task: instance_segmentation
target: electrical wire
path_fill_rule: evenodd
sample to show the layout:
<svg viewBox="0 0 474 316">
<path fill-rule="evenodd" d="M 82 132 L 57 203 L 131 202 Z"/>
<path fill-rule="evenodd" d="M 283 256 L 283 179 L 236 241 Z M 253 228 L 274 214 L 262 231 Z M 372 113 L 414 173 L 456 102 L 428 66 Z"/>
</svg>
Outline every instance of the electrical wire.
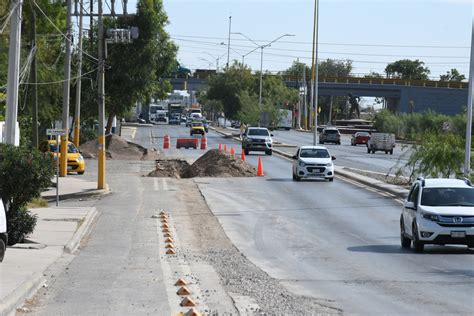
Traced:
<svg viewBox="0 0 474 316">
<path fill-rule="evenodd" d="M 66 36 L 46 14 L 36 2 L 35 0 L 32 0 L 35 5 L 43 15 L 44 16 L 45 16 L 48 21 L 59 33 L 77 49 L 83 53 L 86 56 L 97 62 L 98 62 L 98 59 L 89 54 L 83 50 L 79 50 L 79 48 Z"/>
<path fill-rule="evenodd" d="M 3 34 L 4 30 L 5 30 L 8 23 L 11 18 L 11 17 L 19 4 L 20 3 L 16 3 L 15 5 L 8 14 L 4 17 L 5 19 L 4 23 L 2 27 L 0 27 L 0 34 Z"/>
<path fill-rule="evenodd" d="M 68 80 L 57 80 L 59 81 L 45 82 L 29 83 L 27 82 L 21 84 L 23 85 L 45 85 L 63 83 L 67 81 Z M 73 77 L 68 81 L 76 80 L 80 78 L 84 77 L 98 70 L 100 68 L 98 67 L 88 72 L 83 74 L 80 76 Z"/>
</svg>

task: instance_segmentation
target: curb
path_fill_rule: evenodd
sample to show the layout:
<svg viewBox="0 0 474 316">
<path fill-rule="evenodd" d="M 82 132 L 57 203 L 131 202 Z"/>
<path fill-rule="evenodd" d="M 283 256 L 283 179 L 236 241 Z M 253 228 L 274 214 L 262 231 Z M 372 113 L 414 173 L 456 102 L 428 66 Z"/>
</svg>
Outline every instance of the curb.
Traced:
<svg viewBox="0 0 474 316">
<path fill-rule="evenodd" d="M 152 127 L 155 125 L 147 123 L 142 124 L 138 123 L 121 123 L 121 126 L 126 127 Z"/>
<path fill-rule="evenodd" d="M 0 316 L 12 316 L 16 314 L 16 309 L 23 304 L 25 300 L 35 294 L 38 290 L 46 281 L 42 273 L 38 273 L 31 275 L 30 279 L 24 282 L 4 299 L 0 304 Z"/>
<path fill-rule="evenodd" d="M 85 198 L 97 196 L 101 196 L 109 194 L 112 192 L 107 184 L 105 189 L 98 189 L 82 192 L 59 195 L 59 199 L 60 201 L 77 198 Z M 57 201 L 56 200 L 56 196 L 50 196 L 46 197 L 43 197 L 48 203 Z"/>
<path fill-rule="evenodd" d="M 71 238 L 64 247 L 64 252 L 69 254 L 73 254 L 77 250 L 79 246 L 81 241 L 85 235 L 87 235 L 91 228 L 91 225 L 94 221 L 98 215 L 98 212 L 94 206 L 87 214 L 79 227 Z"/>
</svg>

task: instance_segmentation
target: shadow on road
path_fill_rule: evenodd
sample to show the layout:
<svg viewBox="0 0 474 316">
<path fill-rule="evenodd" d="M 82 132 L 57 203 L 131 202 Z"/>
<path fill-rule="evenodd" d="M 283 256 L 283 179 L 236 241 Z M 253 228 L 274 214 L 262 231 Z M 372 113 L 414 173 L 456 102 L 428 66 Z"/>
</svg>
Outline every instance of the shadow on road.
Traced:
<svg viewBox="0 0 474 316">
<path fill-rule="evenodd" d="M 365 246 L 358 246 L 348 247 L 347 250 L 353 252 L 364 252 L 388 254 L 392 253 L 395 254 L 405 254 L 409 253 L 416 254 L 412 249 L 404 249 L 399 245 L 367 245 Z M 445 255 L 474 254 L 474 251 L 464 246 L 432 246 L 426 245 L 423 253 L 420 253 L 420 255 L 436 255 L 440 254 Z"/>
</svg>

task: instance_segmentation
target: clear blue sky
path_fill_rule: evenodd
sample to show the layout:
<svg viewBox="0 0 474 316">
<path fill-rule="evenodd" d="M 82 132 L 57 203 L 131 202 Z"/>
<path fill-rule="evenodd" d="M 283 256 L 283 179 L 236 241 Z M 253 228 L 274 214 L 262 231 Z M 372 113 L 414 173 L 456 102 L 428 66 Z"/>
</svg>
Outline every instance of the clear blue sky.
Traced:
<svg viewBox="0 0 474 316">
<path fill-rule="evenodd" d="M 468 0 L 320 0 L 319 31 L 319 58 L 350 59 L 354 61 L 354 73 L 382 72 L 387 63 L 404 58 L 424 60 L 431 71 L 431 76 L 436 77 L 454 67 L 468 76 L 472 15 L 472 2 Z M 229 13 L 232 13 L 232 32 L 241 32 L 253 39 L 270 41 L 282 34 L 288 33 L 296 36 L 286 38 L 266 49 L 264 57 L 264 69 L 274 71 L 286 69 L 298 57 L 307 63 L 311 63 L 311 49 L 314 0 L 163 0 L 171 24 L 166 28 L 180 48 L 178 58 L 182 64 L 192 69 L 209 67 L 209 62 L 203 60 L 213 61 L 212 55 L 216 57 L 223 56 L 219 64 L 224 65 L 227 58 L 227 47 L 218 44 L 227 41 Z M 232 35 L 231 46 L 242 55 L 251 50 L 254 45 L 239 35 Z M 260 56 L 257 52 L 246 57 L 246 62 L 254 69 L 260 69 Z M 241 56 L 231 50 L 231 59 L 241 60 Z M 387 47 L 377 46 L 363 46 L 359 44 L 372 45 L 387 45 Z M 128 6 L 133 7 L 135 2 L 130 2 Z M 444 47 L 421 47 L 419 46 L 440 46 Z"/>
</svg>

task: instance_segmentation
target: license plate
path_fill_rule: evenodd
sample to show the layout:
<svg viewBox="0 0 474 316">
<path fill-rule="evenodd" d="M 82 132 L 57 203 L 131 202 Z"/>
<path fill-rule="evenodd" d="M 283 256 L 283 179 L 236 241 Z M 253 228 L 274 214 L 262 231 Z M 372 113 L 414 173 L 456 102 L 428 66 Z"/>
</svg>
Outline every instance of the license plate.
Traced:
<svg viewBox="0 0 474 316">
<path fill-rule="evenodd" d="M 74 168 L 71 166 L 67 166 L 68 171 L 69 170 L 72 170 Z"/>
<path fill-rule="evenodd" d="M 451 231 L 451 237 L 454 238 L 465 238 L 466 236 L 466 232 L 464 231 Z"/>
</svg>

